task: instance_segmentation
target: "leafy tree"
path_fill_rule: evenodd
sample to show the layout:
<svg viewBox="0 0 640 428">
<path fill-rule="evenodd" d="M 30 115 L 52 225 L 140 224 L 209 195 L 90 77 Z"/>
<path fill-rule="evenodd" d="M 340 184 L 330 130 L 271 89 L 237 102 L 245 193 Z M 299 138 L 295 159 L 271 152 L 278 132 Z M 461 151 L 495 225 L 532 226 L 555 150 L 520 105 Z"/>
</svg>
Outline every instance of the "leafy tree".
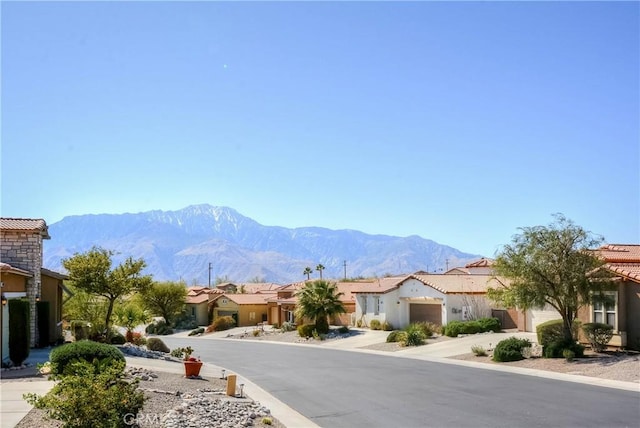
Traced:
<svg viewBox="0 0 640 428">
<path fill-rule="evenodd" d="M 321 264 L 319 264 L 316 266 L 316 270 L 319 272 L 320 278 L 321 281 L 322 279 L 322 272 L 325 268 L 326 267 Z"/>
<path fill-rule="evenodd" d="M 605 291 L 612 289 L 611 273 L 603 268 L 604 262 L 588 249 L 594 248 L 602 243 L 602 238 L 597 238 L 560 214 L 555 214 L 556 221 L 547 226 L 540 226 L 520 228 L 521 233 L 514 236 L 511 244 L 505 246 L 496 258 L 493 268 L 497 276 L 502 276 L 510 280 L 510 284 L 497 288 L 488 290 L 488 296 L 495 301 L 507 307 L 519 307 L 523 309 L 542 308 L 548 304 L 558 311 L 563 321 L 563 337 L 567 340 L 573 340 L 572 327 L 579 309 L 596 301 L 606 301 Z"/>
<path fill-rule="evenodd" d="M 72 257 L 63 259 L 62 264 L 68 272 L 70 281 L 75 287 L 89 294 L 100 296 L 107 301 L 107 309 L 105 317 L 105 332 L 109 332 L 114 305 L 118 299 L 137 291 L 142 291 L 150 285 L 152 280 L 150 275 L 141 275 L 142 270 L 147 266 L 143 259 L 135 260 L 131 257 L 127 258 L 124 262 L 112 269 L 112 257 L 115 252 L 98 247 L 94 247 L 85 253 L 77 253 Z"/>
<path fill-rule="evenodd" d="M 307 280 L 310 280 L 310 276 L 312 272 L 312 269 L 310 267 L 306 267 L 303 272 L 303 274 L 307 276 Z"/>
<path fill-rule="evenodd" d="M 156 282 L 140 295 L 142 304 L 151 314 L 163 317 L 166 323 L 170 325 L 174 321 L 175 317 L 184 310 L 187 294 L 187 288 L 183 282 Z"/>
<path fill-rule="evenodd" d="M 318 280 L 305 284 L 307 285 L 296 293 L 298 300 L 296 310 L 296 317 L 302 319 L 306 317 L 315 322 L 315 328 L 318 333 L 327 333 L 329 329 L 328 317 L 347 312 L 346 311 L 339 297 L 344 294 L 339 292 L 336 285 L 337 284 L 322 280 Z"/>
</svg>

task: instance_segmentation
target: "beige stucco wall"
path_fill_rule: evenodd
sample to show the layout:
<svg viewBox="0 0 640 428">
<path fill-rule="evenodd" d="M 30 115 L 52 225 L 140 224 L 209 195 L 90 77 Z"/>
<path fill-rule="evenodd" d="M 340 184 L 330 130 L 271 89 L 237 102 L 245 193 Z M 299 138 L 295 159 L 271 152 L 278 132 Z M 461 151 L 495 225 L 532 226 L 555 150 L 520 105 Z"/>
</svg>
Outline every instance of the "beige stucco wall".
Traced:
<svg viewBox="0 0 640 428">
<path fill-rule="evenodd" d="M 49 321 L 49 338 L 54 343 L 62 331 L 60 327 L 57 327 L 57 323 L 62 319 L 62 297 L 61 280 L 43 275 L 42 278 L 42 289 L 41 300 L 49 302 L 50 306 Z"/>
</svg>

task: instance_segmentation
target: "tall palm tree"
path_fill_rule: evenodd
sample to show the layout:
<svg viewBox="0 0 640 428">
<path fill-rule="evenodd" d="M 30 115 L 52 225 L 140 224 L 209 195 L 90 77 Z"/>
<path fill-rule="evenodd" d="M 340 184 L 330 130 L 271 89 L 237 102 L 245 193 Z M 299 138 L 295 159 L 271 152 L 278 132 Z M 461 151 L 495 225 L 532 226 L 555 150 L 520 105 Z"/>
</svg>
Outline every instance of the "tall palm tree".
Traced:
<svg viewBox="0 0 640 428">
<path fill-rule="evenodd" d="M 298 300 L 296 308 L 296 317 L 300 319 L 307 318 L 315 322 L 315 329 L 320 335 L 329 332 L 329 317 L 347 312 L 339 298 L 344 294 L 339 292 L 335 283 L 331 283 L 323 280 L 317 280 L 306 284 L 307 285 L 296 293 Z"/>
<path fill-rule="evenodd" d="M 310 274 L 312 273 L 312 269 L 310 267 L 306 267 L 304 270 L 303 274 L 306 275 L 307 275 L 307 280 L 311 279 L 310 278 Z"/>
<path fill-rule="evenodd" d="M 319 271 L 320 277 L 321 281 L 322 279 L 322 272 L 325 268 L 326 267 L 321 264 L 319 264 L 316 266 L 316 270 Z"/>
</svg>

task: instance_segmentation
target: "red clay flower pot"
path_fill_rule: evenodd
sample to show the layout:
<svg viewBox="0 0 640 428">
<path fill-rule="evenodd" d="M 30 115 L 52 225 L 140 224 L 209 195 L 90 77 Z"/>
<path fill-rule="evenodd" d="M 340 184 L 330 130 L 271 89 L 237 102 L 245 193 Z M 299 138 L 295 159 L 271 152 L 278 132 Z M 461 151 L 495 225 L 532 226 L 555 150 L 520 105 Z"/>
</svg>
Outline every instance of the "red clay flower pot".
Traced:
<svg viewBox="0 0 640 428">
<path fill-rule="evenodd" d="M 199 361 L 183 361 L 184 366 L 185 370 L 185 377 L 198 376 L 203 363 Z"/>
</svg>

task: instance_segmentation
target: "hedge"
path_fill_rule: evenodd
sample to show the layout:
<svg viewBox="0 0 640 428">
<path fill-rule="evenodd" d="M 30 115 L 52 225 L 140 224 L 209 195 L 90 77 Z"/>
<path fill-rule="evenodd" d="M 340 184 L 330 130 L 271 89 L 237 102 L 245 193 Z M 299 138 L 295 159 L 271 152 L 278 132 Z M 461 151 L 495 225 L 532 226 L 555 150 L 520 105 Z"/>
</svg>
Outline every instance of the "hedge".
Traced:
<svg viewBox="0 0 640 428">
<path fill-rule="evenodd" d="M 514 337 L 512 337 L 501 341 L 497 344 L 493 354 L 493 361 L 500 362 L 518 361 L 524 359 L 522 351 L 525 348 L 531 347 L 531 342 L 527 339 L 521 339 Z"/>
<path fill-rule="evenodd" d="M 51 373 L 55 375 L 65 374 L 65 368 L 74 361 L 86 361 L 91 363 L 95 359 L 101 362 L 107 360 L 120 361 L 125 363 L 125 358 L 121 351 L 112 345 L 95 342 L 87 340 L 83 340 L 62 345 L 52 350 L 50 354 L 51 368 Z"/>
<path fill-rule="evenodd" d="M 556 320 L 552 320 L 539 324 L 536 328 L 538 343 L 544 347 L 550 343 L 564 340 L 563 327 L 563 319 L 558 319 Z M 578 330 L 580 326 L 580 320 L 574 320 L 573 325 L 573 337 L 577 339 Z"/>
</svg>

